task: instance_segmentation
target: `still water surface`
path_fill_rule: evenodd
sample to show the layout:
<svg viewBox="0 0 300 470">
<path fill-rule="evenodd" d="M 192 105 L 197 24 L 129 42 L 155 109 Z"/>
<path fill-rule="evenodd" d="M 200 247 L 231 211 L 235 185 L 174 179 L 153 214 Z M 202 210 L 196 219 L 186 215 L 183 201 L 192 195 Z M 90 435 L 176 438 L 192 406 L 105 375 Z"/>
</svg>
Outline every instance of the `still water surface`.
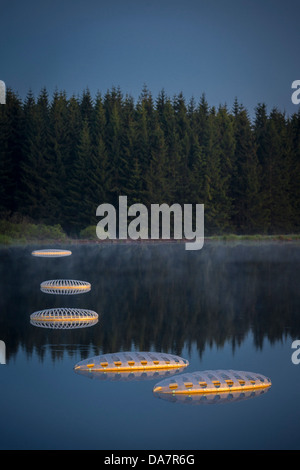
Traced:
<svg viewBox="0 0 300 470">
<path fill-rule="evenodd" d="M 72 246 L 72 257 L 45 259 L 32 257 L 30 252 L 40 246 L 0 249 L 0 339 L 6 343 L 6 365 L 0 365 L 0 449 L 15 449 L 194 450 L 201 449 L 299 449 L 300 393 L 300 366 L 292 363 L 292 341 L 300 338 L 299 277 L 300 246 L 290 243 L 242 244 L 236 245 L 206 242 L 200 251 L 185 251 L 183 244 L 157 245 L 96 245 Z M 162 378 L 143 380 L 91 380 L 74 372 L 74 364 L 95 355 L 122 351 L 153 351 L 177 354 L 189 361 L 187 372 L 211 369 L 235 369 L 261 373 L 272 380 L 272 388 L 261 396 L 236 402 L 210 405 L 169 402 L 156 397 L 151 390 Z M 98 324 L 88 328 L 55 330 L 37 327 L 30 323 L 30 313 L 52 307 L 78 307 L 96 311 L 99 316 Z M 90 292 L 72 296 L 52 295 L 41 292 L 40 285 L 45 280 L 62 278 L 89 281 L 92 287 Z"/>
</svg>

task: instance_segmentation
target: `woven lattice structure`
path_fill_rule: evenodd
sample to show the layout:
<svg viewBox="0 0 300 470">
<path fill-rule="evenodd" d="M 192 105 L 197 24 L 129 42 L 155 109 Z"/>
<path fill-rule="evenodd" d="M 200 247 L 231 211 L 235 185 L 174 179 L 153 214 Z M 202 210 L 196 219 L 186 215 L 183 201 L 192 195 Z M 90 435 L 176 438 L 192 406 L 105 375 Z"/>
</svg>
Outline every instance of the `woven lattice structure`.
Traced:
<svg viewBox="0 0 300 470">
<path fill-rule="evenodd" d="M 98 314 L 95 312 L 90 310 L 71 308 L 55 308 L 51 309 L 48 309 L 35 312 L 30 315 L 30 321 L 34 326 L 45 327 L 45 328 L 68 329 L 81 328 L 95 325 L 98 321 Z"/>
<path fill-rule="evenodd" d="M 249 391 L 253 391 L 270 387 L 271 383 L 270 379 L 260 374 L 249 372 L 229 370 L 209 370 L 207 371 L 203 371 L 181 374 L 171 379 L 163 380 L 154 387 L 153 392 L 163 394 L 189 394 L 215 394 L 240 392 Z"/>
<path fill-rule="evenodd" d="M 151 352 L 122 352 L 118 353 L 108 354 L 93 357 L 80 362 L 73 368 L 78 371 L 89 371 L 93 373 L 108 373 L 140 371 L 163 370 L 179 370 L 189 365 L 188 361 L 178 356 L 170 354 Z"/>
<path fill-rule="evenodd" d="M 59 280 L 48 280 L 41 283 L 40 287 L 42 292 L 52 294 L 71 295 L 85 293 L 91 291 L 91 284 L 85 281 L 73 280 L 57 279 Z"/>
<path fill-rule="evenodd" d="M 69 256 L 73 253 L 72 252 L 68 250 L 52 249 L 45 249 L 43 250 L 36 250 L 32 252 L 32 255 L 38 257 L 44 257 L 49 258 L 62 257 Z"/>
</svg>

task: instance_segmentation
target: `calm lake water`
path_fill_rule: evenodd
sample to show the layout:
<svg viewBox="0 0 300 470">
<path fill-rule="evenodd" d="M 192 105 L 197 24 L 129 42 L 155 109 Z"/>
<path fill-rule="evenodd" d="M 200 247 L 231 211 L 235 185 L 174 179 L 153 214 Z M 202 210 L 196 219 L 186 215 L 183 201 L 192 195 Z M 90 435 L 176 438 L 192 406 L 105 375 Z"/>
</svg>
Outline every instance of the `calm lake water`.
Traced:
<svg viewBox="0 0 300 470">
<path fill-rule="evenodd" d="M 31 255 L 32 249 L 45 248 L 40 246 L 6 248 L 0 249 L 0 339 L 6 343 L 6 364 L 0 365 L 0 449 L 194 450 L 201 449 L 299 449 L 300 396 L 300 366 L 292 363 L 292 341 L 300 338 L 299 279 L 300 246 L 292 243 L 226 244 L 206 242 L 201 251 L 185 251 L 183 244 L 147 245 L 97 245 L 71 246 L 72 256 L 52 259 L 35 258 Z M 272 386 L 267 393 L 245 400 L 227 403 L 202 404 L 172 402 L 158 398 L 151 390 L 161 378 L 151 378 L 147 380 L 91 380 L 74 372 L 74 364 L 93 355 L 122 351 L 153 351 L 177 354 L 189 361 L 188 372 L 212 369 L 235 369 L 261 373 L 271 379 Z M 96 311 L 100 318 L 95 326 L 77 329 L 47 329 L 30 324 L 30 313 L 51 307 L 78 307 Z M 63 278 L 89 281 L 93 287 L 89 293 L 71 296 L 53 295 L 41 292 L 40 283 L 46 280 Z"/>
</svg>

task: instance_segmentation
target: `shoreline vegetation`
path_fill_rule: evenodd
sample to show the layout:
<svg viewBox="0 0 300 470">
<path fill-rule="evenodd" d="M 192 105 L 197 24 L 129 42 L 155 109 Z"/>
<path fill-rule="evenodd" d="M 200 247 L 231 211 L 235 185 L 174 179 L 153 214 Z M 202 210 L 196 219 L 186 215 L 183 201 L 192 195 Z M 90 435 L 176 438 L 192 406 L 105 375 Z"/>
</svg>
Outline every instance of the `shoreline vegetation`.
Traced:
<svg viewBox="0 0 300 470">
<path fill-rule="evenodd" d="M 151 238 L 142 240 L 122 239 L 112 239 L 100 240 L 96 234 L 96 226 L 90 226 L 80 232 L 78 237 L 71 237 L 67 235 L 59 224 L 53 226 L 49 225 L 24 222 L 18 223 L 0 220 L 0 246 L 24 245 L 33 244 L 47 245 L 68 244 L 140 244 L 185 243 L 191 240 L 182 239 L 178 240 L 173 238 L 167 240 L 161 239 L 156 240 Z M 300 234 L 242 234 L 226 233 L 207 236 L 205 236 L 205 241 L 212 242 L 275 242 L 300 242 Z"/>
</svg>

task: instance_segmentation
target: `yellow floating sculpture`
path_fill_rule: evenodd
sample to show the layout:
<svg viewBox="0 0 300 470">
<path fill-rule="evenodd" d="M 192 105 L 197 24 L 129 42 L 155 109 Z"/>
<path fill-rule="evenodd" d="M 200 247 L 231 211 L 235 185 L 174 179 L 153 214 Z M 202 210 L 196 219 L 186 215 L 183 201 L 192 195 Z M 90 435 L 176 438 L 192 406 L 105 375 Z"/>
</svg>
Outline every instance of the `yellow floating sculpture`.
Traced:
<svg viewBox="0 0 300 470">
<path fill-rule="evenodd" d="M 185 395 L 202 394 L 200 395 L 216 394 L 252 391 L 263 389 L 270 387 L 271 383 L 270 379 L 260 374 L 249 372 L 229 370 L 209 370 L 196 372 L 181 374 L 171 379 L 167 379 L 160 382 L 154 387 L 153 392 L 161 394 Z"/>
<path fill-rule="evenodd" d="M 36 250 L 32 252 L 32 255 L 38 257 L 42 257 L 51 258 L 60 257 L 69 256 L 73 253 L 72 252 L 68 250 L 52 249 L 44 249 L 42 250 Z"/>
<path fill-rule="evenodd" d="M 93 357 L 80 362 L 74 366 L 75 371 L 89 371 L 93 373 L 99 372 L 101 373 L 142 371 L 161 370 L 166 370 L 181 369 L 189 365 L 188 361 L 176 355 L 153 352 L 118 352 L 120 353 L 106 354 Z"/>
</svg>

